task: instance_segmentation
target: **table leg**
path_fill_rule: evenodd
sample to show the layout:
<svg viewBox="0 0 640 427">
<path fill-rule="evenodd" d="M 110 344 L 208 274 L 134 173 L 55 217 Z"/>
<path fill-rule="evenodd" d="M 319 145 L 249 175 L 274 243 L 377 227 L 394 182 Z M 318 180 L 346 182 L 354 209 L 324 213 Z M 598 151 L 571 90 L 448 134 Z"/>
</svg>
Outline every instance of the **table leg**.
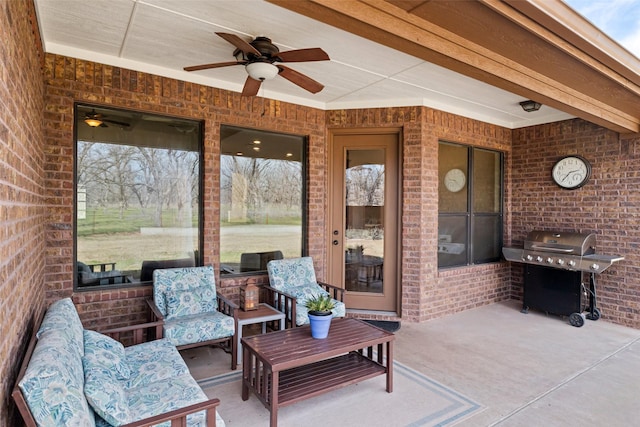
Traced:
<svg viewBox="0 0 640 427">
<path fill-rule="evenodd" d="M 243 358 L 242 357 L 243 354 L 241 342 L 242 337 L 243 325 L 242 323 L 238 323 L 236 330 L 237 340 L 237 362 L 238 364 L 242 363 Z"/>
<path fill-rule="evenodd" d="M 269 400 L 270 402 L 270 427 L 277 427 L 277 417 L 279 401 L 278 397 L 279 393 L 279 372 L 271 372 L 271 388 L 270 393 L 271 395 Z"/>
<path fill-rule="evenodd" d="M 266 332 L 266 324 L 267 322 L 265 321 L 263 322 L 262 323 L 262 334 L 265 334 Z"/>
<path fill-rule="evenodd" d="M 251 380 L 252 370 L 253 372 L 253 366 L 251 366 L 251 352 L 247 351 L 244 355 L 242 365 L 242 375 L 243 379 L 242 384 L 242 389 L 241 394 L 243 402 L 244 401 L 248 400 L 249 396 L 249 384 Z"/>
<path fill-rule="evenodd" d="M 387 392 L 390 393 L 393 391 L 393 341 L 389 341 L 387 344 L 387 385 L 386 383 L 387 388 Z"/>
</svg>

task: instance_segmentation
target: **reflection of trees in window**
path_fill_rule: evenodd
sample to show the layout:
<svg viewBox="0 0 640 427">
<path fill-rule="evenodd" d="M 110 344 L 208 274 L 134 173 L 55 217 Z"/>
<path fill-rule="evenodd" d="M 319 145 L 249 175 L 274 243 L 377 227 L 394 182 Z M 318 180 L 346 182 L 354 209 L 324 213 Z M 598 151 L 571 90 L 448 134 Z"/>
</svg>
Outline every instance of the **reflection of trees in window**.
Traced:
<svg viewBox="0 0 640 427">
<path fill-rule="evenodd" d="M 117 207 L 122 220 L 126 209 L 137 205 L 143 213 L 149 207 L 153 207 L 153 224 L 159 228 L 163 225 L 162 216 L 163 208 L 176 208 L 176 213 L 174 226 L 191 226 L 192 205 L 197 203 L 198 177 L 198 153 L 166 149 L 155 149 L 114 144 L 84 142 L 78 141 L 78 185 L 87 189 L 87 208 L 108 208 Z"/>
<path fill-rule="evenodd" d="M 260 222 L 267 206 L 283 206 L 287 209 L 299 208 L 301 201 L 301 166 L 300 162 L 273 159 L 249 158 L 238 156 L 223 156 L 221 158 L 221 199 L 222 203 L 230 206 L 230 216 L 232 220 L 241 221 L 246 220 L 253 223 Z"/>
<path fill-rule="evenodd" d="M 346 169 L 346 201 L 348 206 L 380 206 L 384 205 L 384 165 L 363 165 Z"/>
</svg>

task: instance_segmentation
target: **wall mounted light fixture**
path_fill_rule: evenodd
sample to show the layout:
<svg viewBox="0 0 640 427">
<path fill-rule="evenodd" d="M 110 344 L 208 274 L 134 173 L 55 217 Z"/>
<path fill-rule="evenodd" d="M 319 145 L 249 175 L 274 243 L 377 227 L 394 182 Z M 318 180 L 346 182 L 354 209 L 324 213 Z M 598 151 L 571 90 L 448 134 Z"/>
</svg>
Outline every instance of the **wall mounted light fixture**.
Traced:
<svg viewBox="0 0 640 427">
<path fill-rule="evenodd" d="M 519 103 L 525 112 L 532 112 L 540 110 L 541 104 L 532 100 L 527 100 Z"/>
</svg>

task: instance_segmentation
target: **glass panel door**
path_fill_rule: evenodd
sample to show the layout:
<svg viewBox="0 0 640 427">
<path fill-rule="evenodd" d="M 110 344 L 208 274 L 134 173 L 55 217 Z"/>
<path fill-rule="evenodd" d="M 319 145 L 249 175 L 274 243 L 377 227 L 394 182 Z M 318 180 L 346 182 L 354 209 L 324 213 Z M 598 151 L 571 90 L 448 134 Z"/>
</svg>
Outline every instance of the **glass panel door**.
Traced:
<svg viewBox="0 0 640 427">
<path fill-rule="evenodd" d="M 346 291 L 382 293 L 384 279 L 383 275 L 384 255 L 384 213 L 385 163 L 385 151 L 381 149 L 346 149 L 346 164 L 344 180 L 345 184 L 345 233 L 344 237 L 345 257 L 344 270 Z"/>
</svg>

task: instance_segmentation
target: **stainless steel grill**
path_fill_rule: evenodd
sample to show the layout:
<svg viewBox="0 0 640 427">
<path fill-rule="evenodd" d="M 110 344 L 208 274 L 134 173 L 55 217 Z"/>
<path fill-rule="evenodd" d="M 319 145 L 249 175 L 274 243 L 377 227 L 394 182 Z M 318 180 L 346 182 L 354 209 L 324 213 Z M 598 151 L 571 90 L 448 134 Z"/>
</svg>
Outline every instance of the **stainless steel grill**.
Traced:
<svg viewBox="0 0 640 427">
<path fill-rule="evenodd" d="M 574 326 L 583 326 L 585 318 L 597 321 L 600 317 L 600 312 L 596 307 L 596 287 L 595 274 L 601 273 L 615 263 L 624 260 L 624 256 L 614 255 L 604 255 L 596 253 L 596 235 L 592 233 L 559 232 L 534 230 L 527 235 L 523 248 L 503 247 L 503 254 L 506 260 L 525 264 L 523 312 L 528 312 L 529 307 L 538 308 L 551 313 L 569 316 L 570 323 Z M 583 316 L 583 298 L 588 296 L 588 314 Z M 589 273 L 589 287 L 582 283 L 582 272 Z"/>
<path fill-rule="evenodd" d="M 614 263 L 623 260 L 625 257 L 614 255 L 602 255 L 596 253 L 596 235 L 592 233 L 582 233 L 543 231 L 536 230 L 529 233 L 524 243 L 524 248 L 503 248 L 503 255 L 507 261 L 518 262 L 575 271 L 602 273 Z"/>
</svg>

